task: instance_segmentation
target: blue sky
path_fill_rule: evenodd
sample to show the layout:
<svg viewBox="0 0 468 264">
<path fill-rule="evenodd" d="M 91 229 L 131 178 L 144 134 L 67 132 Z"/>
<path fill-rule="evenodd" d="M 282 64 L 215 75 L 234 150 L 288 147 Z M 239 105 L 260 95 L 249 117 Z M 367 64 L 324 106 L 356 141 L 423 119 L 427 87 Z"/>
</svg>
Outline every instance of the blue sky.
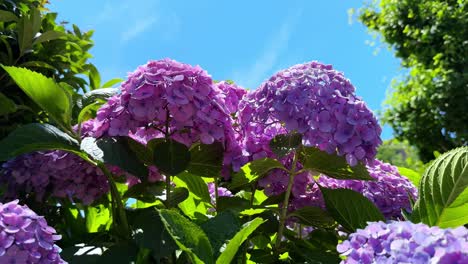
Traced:
<svg viewBox="0 0 468 264">
<path fill-rule="evenodd" d="M 191 1 L 125 0 L 82 0 L 78 1 L 52 0 L 49 9 L 60 14 L 58 20 L 64 20 L 76 24 L 83 30 L 95 30 L 94 38 L 95 44 L 91 52 L 94 56 L 92 60 L 101 73 L 103 81 L 118 77 L 124 78 L 139 65 L 144 64 L 149 60 L 169 57 L 185 63 L 198 64 L 210 73 L 215 80 L 230 79 L 243 86 L 253 89 L 278 70 L 303 62 L 314 60 L 333 65 L 335 69 L 344 72 L 356 87 L 358 93 L 374 111 L 381 109 L 382 103 L 392 78 L 400 73 L 400 62 L 383 45 L 375 55 L 377 47 L 368 45 L 373 39 L 359 22 L 349 23 L 348 9 L 362 7 L 362 1 L 317 1 L 305 0 L 301 1 L 253 0 L 224 1 L 206 0 Z M 391 137 L 391 128 L 386 127 L 382 136 L 386 140 Z"/>
</svg>

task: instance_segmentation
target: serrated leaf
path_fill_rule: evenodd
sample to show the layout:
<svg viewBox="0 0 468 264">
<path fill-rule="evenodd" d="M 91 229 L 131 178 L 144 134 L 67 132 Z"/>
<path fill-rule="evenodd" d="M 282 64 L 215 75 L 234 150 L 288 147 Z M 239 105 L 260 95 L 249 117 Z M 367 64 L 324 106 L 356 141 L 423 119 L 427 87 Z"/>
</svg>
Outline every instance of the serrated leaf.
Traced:
<svg viewBox="0 0 468 264">
<path fill-rule="evenodd" d="M 255 160 L 244 165 L 238 173 L 234 174 L 231 185 L 231 188 L 236 189 L 250 184 L 258 180 L 272 169 L 285 169 L 283 165 L 278 161 L 274 159 L 268 158 L 261 159 Z"/>
<path fill-rule="evenodd" d="M 2 93 L 0 91 L 0 116 L 10 114 L 8 113 L 16 112 L 16 104 L 9 98 Z"/>
<path fill-rule="evenodd" d="M 310 226 L 328 228 L 332 227 L 335 223 L 334 219 L 325 211 L 318 207 L 305 206 L 290 213 L 288 217 L 296 217 L 302 225 Z"/>
<path fill-rule="evenodd" d="M 294 132 L 287 134 L 281 134 L 274 137 L 269 143 L 270 148 L 272 152 L 276 154 L 280 158 L 285 156 L 300 146 L 302 142 L 302 135 L 298 133 Z"/>
<path fill-rule="evenodd" d="M 90 155 L 94 159 L 108 164 L 117 166 L 122 169 L 142 179 L 146 179 L 148 172 L 147 167 L 139 160 L 135 156 L 128 145 L 128 137 L 109 137 L 97 139 L 90 137 L 82 139 L 81 145 L 81 149 Z"/>
<path fill-rule="evenodd" d="M 190 191 L 191 192 L 196 195 L 203 201 L 209 203 L 211 202 L 210 194 L 207 185 L 203 179 L 197 176 L 191 174 L 189 173 L 183 172 L 179 174 L 176 177 L 183 181 L 187 186 L 187 187 Z"/>
<path fill-rule="evenodd" d="M 219 213 L 214 217 L 208 220 L 201 225 L 201 227 L 208 237 L 212 246 L 214 253 L 214 257 L 217 258 L 221 253 L 222 245 L 230 239 L 238 232 L 241 227 L 241 223 L 239 221 L 238 216 L 231 211 L 225 211 Z"/>
<path fill-rule="evenodd" d="M 153 161 L 157 168 L 162 172 L 168 176 L 173 176 L 178 174 L 186 170 L 189 164 L 190 160 L 190 153 L 188 148 L 183 144 L 173 140 L 169 139 L 155 145 L 153 148 Z"/>
<path fill-rule="evenodd" d="M 199 264 L 203 263 L 210 264 L 214 263 L 213 256 L 213 250 L 207 236 L 200 227 L 193 223 L 176 212 L 171 210 L 160 210 L 161 219 L 166 229 L 181 250 L 187 253 L 192 263 Z"/>
<path fill-rule="evenodd" d="M 303 147 L 300 151 L 299 159 L 302 164 L 304 168 L 315 172 L 322 173 L 330 177 L 338 179 L 345 179 L 368 180 L 375 180 L 370 175 L 367 169 L 363 164 L 359 162 L 356 166 L 350 166 L 346 161 L 344 157 L 333 154 L 329 154 L 326 152 L 313 147 Z"/>
<path fill-rule="evenodd" d="M 437 225 L 444 228 L 449 227 L 457 227 L 468 223 L 468 147 L 461 147 L 440 155 L 425 171 L 420 183 L 419 190 L 419 198 L 416 202 L 412 215 L 412 221 L 418 222 L 420 221 L 431 226 Z"/>
<path fill-rule="evenodd" d="M 35 68 L 43 68 L 53 70 L 57 70 L 52 66 L 42 61 L 28 61 L 19 65 L 20 67 Z"/>
<path fill-rule="evenodd" d="M 0 160 L 5 161 L 16 156 L 26 153 L 42 150 L 52 150 L 59 149 L 71 152 L 79 153 L 79 146 L 76 140 L 54 126 L 47 124 L 32 123 L 19 127 L 9 134 L 7 137 L 0 141 Z"/>
<path fill-rule="evenodd" d="M 69 96 L 62 87 L 61 87 L 51 79 L 46 77 L 39 73 L 28 70 L 30 69 L 6 66 L 2 66 L 5 70 L 21 89 L 37 104 L 44 110 L 58 123 L 67 129 L 71 129 L 71 104 Z"/>
<path fill-rule="evenodd" d="M 190 154 L 191 158 L 187 170 L 190 174 L 202 177 L 219 177 L 221 172 L 223 160 L 223 154 L 224 150 L 222 144 L 218 142 L 215 142 L 209 145 L 205 144 L 197 144 L 193 145 L 190 149 Z"/>
<path fill-rule="evenodd" d="M 261 224 L 266 221 L 258 217 L 248 222 L 243 225 L 240 231 L 236 233 L 234 237 L 228 242 L 224 250 L 221 254 L 216 261 L 217 264 L 230 263 L 239 249 L 243 243 Z"/>
<path fill-rule="evenodd" d="M 384 217 L 377 207 L 369 200 L 361 194 L 349 189 L 332 189 L 320 187 L 321 192 L 322 192 L 326 207 L 329 213 L 333 216 L 336 221 L 349 231 L 354 231 L 359 228 L 364 228 L 369 221 L 385 221 Z"/>
<path fill-rule="evenodd" d="M 58 31 L 54 31 L 52 30 L 43 33 L 33 41 L 33 45 L 41 43 L 47 41 L 58 39 L 62 37 L 66 37 L 67 36 L 66 33 Z"/>
</svg>

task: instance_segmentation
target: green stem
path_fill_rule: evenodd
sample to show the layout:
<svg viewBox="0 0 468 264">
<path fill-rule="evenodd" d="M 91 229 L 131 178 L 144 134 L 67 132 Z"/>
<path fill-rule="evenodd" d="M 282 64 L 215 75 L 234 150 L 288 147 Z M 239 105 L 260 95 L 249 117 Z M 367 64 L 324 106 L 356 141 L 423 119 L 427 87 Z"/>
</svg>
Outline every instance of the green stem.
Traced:
<svg viewBox="0 0 468 264">
<path fill-rule="evenodd" d="M 287 216 L 287 212 L 289 201 L 290 196 L 292 189 L 293 184 L 295 175 L 297 174 L 296 169 L 297 159 L 297 155 L 298 154 L 294 153 L 293 161 L 291 170 L 289 172 L 289 179 L 287 188 L 282 206 L 281 212 L 280 215 L 280 221 L 277 235 L 275 245 L 275 249 L 278 250 L 282 239 L 285 226 L 285 224 Z"/>
<path fill-rule="evenodd" d="M 165 178 L 166 184 L 166 207 L 168 208 L 170 207 L 168 201 L 170 201 L 171 195 L 171 177 L 168 175 L 166 175 L 166 180 Z"/>
<path fill-rule="evenodd" d="M 217 177 L 214 177 L 214 181 L 215 193 L 215 209 L 217 213 L 218 205 L 218 184 Z"/>
</svg>

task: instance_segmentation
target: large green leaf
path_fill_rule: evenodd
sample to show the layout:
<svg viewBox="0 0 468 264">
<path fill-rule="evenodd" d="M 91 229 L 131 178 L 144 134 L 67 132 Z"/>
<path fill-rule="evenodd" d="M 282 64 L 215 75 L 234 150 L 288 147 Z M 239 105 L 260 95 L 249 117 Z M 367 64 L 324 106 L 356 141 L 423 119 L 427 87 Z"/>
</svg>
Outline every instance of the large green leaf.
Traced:
<svg viewBox="0 0 468 264">
<path fill-rule="evenodd" d="M 47 41 L 58 39 L 62 37 L 67 37 L 67 34 L 63 32 L 51 30 L 43 33 L 33 41 L 33 44 L 38 44 Z"/>
<path fill-rule="evenodd" d="M 191 155 L 188 148 L 183 144 L 173 140 L 167 139 L 156 144 L 153 148 L 153 159 L 154 163 L 159 170 L 168 176 L 173 176 L 178 174 L 186 170 L 189 165 Z"/>
<path fill-rule="evenodd" d="M 318 148 L 310 147 L 303 147 L 300 151 L 299 159 L 301 162 L 304 168 L 315 172 L 322 173 L 330 177 L 338 179 L 346 179 L 369 180 L 375 180 L 370 176 L 366 167 L 361 163 L 359 163 L 355 166 L 350 166 L 346 161 L 344 157 L 332 154 L 328 154 L 327 152 L 319 150 Z"/>
<path fill-rule="evenodd" d="M 116 84 L 120 83 L 124 81 L 124 79 L 119 78 L 116 78 L 112 79 L 108 81 L 102 85 L 102 88 L 109 88 L 115 85 Z"/>
<path fill-rule="evenodd" d="M 214 257 L 217 258 L 221 254 L 222 246 L 232 238 L 238 232 L 241 227 L 238 216 L 231 211 L 226 211 L 219 213 L 214 217 L 203 223 L 201 227 L 207 235 L 211 243 L 212 247 L 214 251 Z"/>
<path fill-rule="evenodd" d="M 15 14 L 4 10 L 0 10 L 0 22 L 4 22 L 17 21 L 18 19 L 18 18 Z"/>
<path fill-rule="evenodd" d="M 189 192 L 187 188 L 183 187 L 176 187 L 178 188 L 174 188 L 170 194 L 169 198 L 165 203 L 168 208 L 172 208 L 177 206 L 180 202 L 181 203 L 186 200 L 189 196 Z"/>
<path fill-rule="evenodd" d="M 399 173 L 409 179 L 415 186 L 419 187 L 420 182 L 422 175 L 419 173 L 411 169 L 403 167 L 397 167 Z"/>
<path fill-rule="evenodd" d="M 192 262 L 196 264 L 201 263 L 209 264 L 214 263 L 212 247 L 208 238 L 201 228 L 175 211 L 169 210 L 160 210 L 161 219 L 166 229 L 172 237 L 181 250 L 188 254 Z"/>
<path fill-rule="evenodd" d="M 209 145 L 205 144 L 196 144 L 191 147 L 190 151 L 191 157 L 189 165 L 187 169 L 189 173 L 197 176 L 206 177 L 219 177 L 222 168 L 223 158 L 223 154 L 224 150 L 222 144 L 218 142 L 215 142 Z"/>
<path fill-rule="evenodd" d="M 367 224 L 368 221 L 385 221 L 384 217 L 377 207 L 369 200 L 361 194 L 349 189 L 330 189 L 321 187 L 320 189 L 323 195 L 327 210 L 333 216 L 336 221 L 349 231 L 354 231 L 359 228 L 364 228 Z"/>
<path fill-rule="evenodd" d="M 302 142 L 302 135 L 298 133 L 294 132 L 287 134 L 281 134 L 274 137 L 269 143 L 270 148 L 274 154 L 275 153 L 278 157 L 283 157 L 300 146 Z"/>
<path fill-rule="evenodd" d="M 187 186 L 187 187 L 190 191 L 191 192 L 199 197 L 205 202 L 210 203 L 211 200 L 207 185 L 205 181 L 201 178 L 191 174 L 189 173 L 183 172 L 179 174 L 176 177 L 183 181 Z"/>
<path fill-rule="evenodd" d="M 138 253 L 138 249 L 135 244 L 127 243 L 123 242 L 122 244 L 118 244 L 111 247 L 105 251 L 96 263 L 103 264 L 126 264 L 131 263 L 135 260 Z"/>
<path fill-rule="evenodd" d="M 307 226 L 311 226 L 328 228 L 332 227 L 335 223 L 334 219 L 325 211 L 318 207 L 306 206 L 301 208 L 294 211 L 287 216 L 290 217 L 296 217 L 300 223 Z"/>
<path fill-rule="evenodd" d="M 216 261 L 217 264 L 231 263 L 231 262 L 239 248 L 240 248 L 242 244 L 260 225 L 265 222 L 262 218 L 258 217 L 248 222 L 243 225 L 240 231 L 236 233 L 234 237 L 228 242 L 224 250 L 221 254 Z"/>
<path fill-rule="evenodd" d="M 25 68 L 12 67 L 8 66 L 2 66 L 3 68 L 23 91 L 37 104 L 44 110 L 58 123 L 67 129 L 71 129 L 71 104 L 69 96 L 66 91 L 53 80 L 44 76 L 39 73 L 31 71 Z"/>
<path fill-rule="evenodd" d="M 9 114 L 16 111 L 16 104 L 9 98 L 2 93 L 0 91 L 0 116 Z"/>
<path fill-rule="evenodd" d="M 109 229 L 112 223 L 111 212 L 108 208 L 101 204 L 93 206 L 89 206 L 85 209 L 86 215 L 86 223 L 87 231 L 91 233 L 105 231 Z"/>
<path fill-rule="evenodd" d="M 4 161 L 19 155 L 30 152 L 42 150 L 52 150 L 59 149 L 77 153 L 80 151 L 78 143 L 76 140 L 52 125 L 33 123 L 19 127 L 9 134 L 7 137 L 0 141 L 0 160 Z"/>
<path fill-rule="evenodd" d="M 278 161 L 274 159 L 268 158 L 264 158 L 262 159 L 258 159 L 244 165 L 238 173 L 234 174 L 231 185 L 231 188 L 237 188 L 245 186 L 250 184 L 256 181 L 273 169 L 282 169 L 286 170 L 282 164 Z"/>
<path fill-rule="evenodd" d="M 78 108 L 82 109 L 88 105 L 92 104 L 99 100 L 106 101 L 120 91 L 116 88 L 102 88 L 104 89 L 100 89 L 94 90 L 84 94 L 82 98 L 77 102 Z"/>
<path fill-rule="evenodd" d="M 456 227 L 468 223 L 468 147 L 461 147 L 448 152 L 440 156 L 428 167 L 423 176 L 419 188 L 419 198 L 415 205 L 412 216 L 412 220 L 416 222 L 420 221 L 431 226 L 435 225 L 443 227 Z"/>
<path fill-rule="evenodd" d="M 81 145 L 81 149 L 87 153 L 96 160 L 112 165 L 117 166 L 126 171 L 145 180 L 149 172 L 147 168 L 133 153 L 128 144 L 129 137 L 109 137 L 97 139 L 90 137 L 82 139 Z"/>
</svg>

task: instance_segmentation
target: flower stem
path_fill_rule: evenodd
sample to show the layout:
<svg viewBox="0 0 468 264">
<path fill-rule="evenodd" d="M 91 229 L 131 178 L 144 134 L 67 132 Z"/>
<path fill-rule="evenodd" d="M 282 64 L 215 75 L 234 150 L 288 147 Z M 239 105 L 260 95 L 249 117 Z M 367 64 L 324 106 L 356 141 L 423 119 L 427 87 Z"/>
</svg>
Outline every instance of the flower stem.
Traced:
<svg viewBox="0 0 468 264">
<path fill-rule="evenodd" d="M 166 180 L 165 178 L 166 184 L 166 207 L 169 208 L 170 206 L 169 207 L 169 203 L 171 196 L 171 177 L 168 175 L 166 175 Z"/>
<path fill-rule="evenodd" d="M 218 184 L 217 177 L 214 177 L 214 181 L 215 195 L 215 209 L 217 213 L 218 205 L 218 195 L 219 197 L 218 190 Z"/>
<path fill-rule="evenodd" d="M 292 167 L 290 171 L 289 172 L 289 179 L 287 188 L 282 206 L 280 216 L 280 221 L 275 244 L 275 249 L 278 250 L 282 239 L 285 226 L 285 224 L 287 216 L 287 211 L 289 203 L 290 193 L 291 195 L 292 187 L 294 182 L 294 178 L 297 173 L 296 170 L 297 159 L 297 155 L 298 154 L 294 153 Z"/>
</svg>

